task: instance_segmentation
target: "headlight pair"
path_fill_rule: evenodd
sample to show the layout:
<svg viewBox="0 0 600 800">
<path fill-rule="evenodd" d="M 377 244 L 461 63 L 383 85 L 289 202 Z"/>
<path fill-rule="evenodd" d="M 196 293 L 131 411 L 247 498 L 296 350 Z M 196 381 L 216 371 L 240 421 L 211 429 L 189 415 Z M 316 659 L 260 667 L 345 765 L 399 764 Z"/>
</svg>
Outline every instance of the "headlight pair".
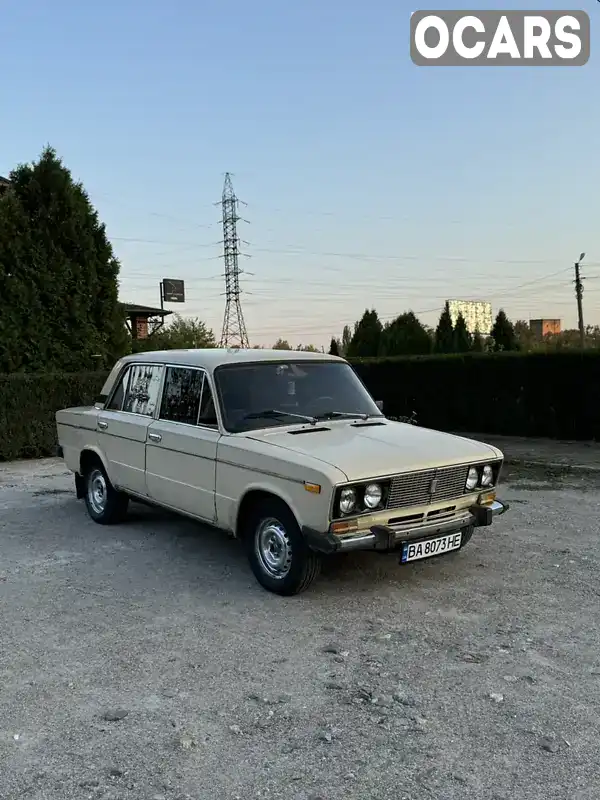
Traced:
<svg viewBox="0 0 600 800">
<path fill-rule="evenodd" d="M 465 491 L 473 491 L 479 488 L 487 488 L 493 485 L 494 481 L 494 471 L 491 464 L 487 464 L 482 466 L 472 466 L 469 469 L 465 485 Z"/>
<path fill-rule="evenodd" d="M 344 516 L 356 511 L 360 512 L 374 510 L 381 506 L 383 499 L 383 489 L 381 485 L 377 483 L 370 483 L 362 487 L 353 486 L 345 487 L 341 489 L 338 502 L 339 512 Z"/>
</svg>

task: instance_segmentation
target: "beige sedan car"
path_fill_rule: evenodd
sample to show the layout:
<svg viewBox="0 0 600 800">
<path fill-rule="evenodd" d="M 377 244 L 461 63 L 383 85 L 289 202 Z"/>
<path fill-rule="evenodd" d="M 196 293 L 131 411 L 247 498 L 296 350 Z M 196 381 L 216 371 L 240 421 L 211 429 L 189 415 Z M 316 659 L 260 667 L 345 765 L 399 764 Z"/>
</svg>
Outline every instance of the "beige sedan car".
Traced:
<svg viewBox="0 0 600 800">
<path fill-rule="evenodd" d="M 242 542 L 257 580 L 267 589 L 284 596 L 305 590 L 317 576 L 323 556 L 355 550 L 395 552 L 401 565 L 461 550 L 478 526 L 488 526 L 508 508 L 496 495 L 504 453 L 484 443 L 387 419 L 349 364 L 342 358 L 316 353 L 261 350 L 207 349 L 154 352 L 128 356 L 116 363 L 95 406 L 63 409 L 56 413 L 59 451 L 75 478 L 77 497 L 84 498 L 90 517 L 101 525 L 123 521 L 130 498 L 163 507 L 223 530 Z"/>
</svg>

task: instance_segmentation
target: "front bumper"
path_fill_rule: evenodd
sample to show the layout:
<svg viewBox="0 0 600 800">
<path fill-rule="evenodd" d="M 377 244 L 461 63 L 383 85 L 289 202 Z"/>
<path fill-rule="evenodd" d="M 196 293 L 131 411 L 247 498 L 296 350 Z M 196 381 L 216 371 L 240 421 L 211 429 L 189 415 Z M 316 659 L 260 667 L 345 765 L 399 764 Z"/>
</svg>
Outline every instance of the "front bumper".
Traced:
<svg viewBox="0 0 600 800">
<path fill-rule="evenodd" d="M 420 523 L 413 526 L 404 525 L 400 528 L 386 525 L 373 525 L 368 532 L 362 531 L 354 535 L 338 536 L 329 531 L 322 533 L 303 527 L 303 534 L 311 549 L 328 554 L 361 550 L 383 552 L 393 552 L 408 541 L 416 541 L 454 533 L 470 527 L 482 527 L 491 525 L 495 517 L 504 513 L 509 509 L 508 503 L 496 500 L 488 504 L 474 505 L 456 514 L 451 518 L 443 521 Z"/>
</svg>

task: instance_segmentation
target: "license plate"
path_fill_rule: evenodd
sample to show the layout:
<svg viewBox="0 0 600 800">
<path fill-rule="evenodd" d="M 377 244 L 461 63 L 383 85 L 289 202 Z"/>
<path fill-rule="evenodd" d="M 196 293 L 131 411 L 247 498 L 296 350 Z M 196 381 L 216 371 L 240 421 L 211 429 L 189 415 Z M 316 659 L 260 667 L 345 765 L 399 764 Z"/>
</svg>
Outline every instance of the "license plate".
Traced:
<svg viewBox="0 0 600 800">
<path fill-rule="evenodd" d="M 404 543 L 402 548 L 401 563 L 419 560 L 431 557 L 461 548 L 462 532 L 458 532 L 449 535 L 443 536 L 425 541 Z"/>
</svg>

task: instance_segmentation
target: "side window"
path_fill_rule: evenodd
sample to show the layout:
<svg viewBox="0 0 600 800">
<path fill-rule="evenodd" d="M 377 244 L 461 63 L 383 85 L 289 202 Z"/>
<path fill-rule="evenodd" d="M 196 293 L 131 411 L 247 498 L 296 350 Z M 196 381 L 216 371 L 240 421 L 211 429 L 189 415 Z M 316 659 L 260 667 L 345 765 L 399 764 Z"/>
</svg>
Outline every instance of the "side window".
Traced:
<svg viewBox="0 0 600 800">
<path fill-rule="evenodd" d="M 159 400 L 159 391 L 162 369 L 160 365 L 140 365 L 131 366 L 129 381 L 123 405 L 123 411 L 134 413 L 146 416 L 153 416 Z"/>
<path fill-rule="evenodd" d="M 196 425 L 199 412 L 204 372 L 198 369 L 168 367 L 165 381 L 165 385 L 160 413 L 160 419 Z"/>
<path fill-rule="evenodd" d="M 123 407 L 123 402 L 127 387 L 129 377 L 132 369 L 130 367 L 123 372 L 116 389 L 112 397 L 105 407 L 108 410 L 115 410 L 120 411 Z"/>
<path fill-rule="evenodd" d="M 204 380 L 198 420 L 198 424 L 213 427 L 217 427 L 218 423 L 216 413 L 213 395 L 207 375 Z"/>
</svg>

